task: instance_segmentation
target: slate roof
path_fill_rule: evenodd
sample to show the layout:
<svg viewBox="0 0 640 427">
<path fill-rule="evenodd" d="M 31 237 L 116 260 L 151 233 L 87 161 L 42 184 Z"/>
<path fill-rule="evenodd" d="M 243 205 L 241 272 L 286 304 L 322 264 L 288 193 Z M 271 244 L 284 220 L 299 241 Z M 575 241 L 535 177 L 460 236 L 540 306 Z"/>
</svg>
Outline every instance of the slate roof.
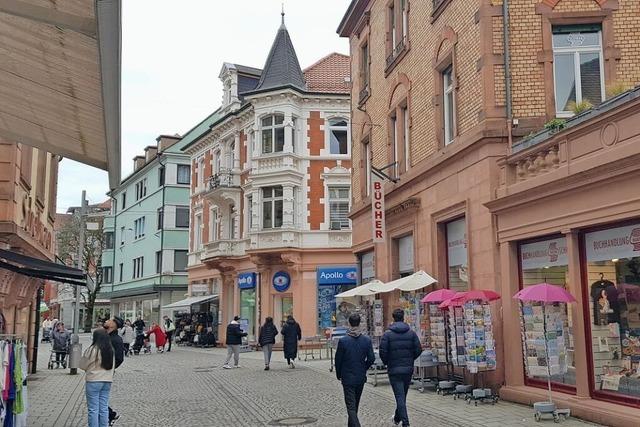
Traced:
<svg viewBox="0 0 640 427">
<path fill-rule="evenodd" d="M 304 74 L 307 86 L 309 92 L 350 94 L 350 60 L 349 56 L 334 52 L 319 60 L 304 70 Z"/>
<path fill-rule="evenodd" d="M 284 16 L 283 14 L 282 22 L 263 68 L 260 80 L 254 91 L 257 92 L 289 86 L 297 88 L 303 91 L 307 89 L 304 77 L 294 48 L 290 37 L 284 22 Z"/>
<path fill-rule="evenodd" d="M 239 64 L 232 64 L 235 66 L 239 73 L 248 74 L 256 76 L 260 76 L 262 72 L 262 70 L 258 68 L 243 65 Z"/>
</svg>

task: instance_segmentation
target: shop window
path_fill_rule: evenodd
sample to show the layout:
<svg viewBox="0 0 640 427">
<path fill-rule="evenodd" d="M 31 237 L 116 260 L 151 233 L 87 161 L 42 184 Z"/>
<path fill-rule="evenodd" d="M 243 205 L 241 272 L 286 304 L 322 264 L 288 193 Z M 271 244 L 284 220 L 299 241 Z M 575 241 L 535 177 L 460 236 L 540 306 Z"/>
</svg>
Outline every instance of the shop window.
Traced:
<svg viewBox="0 0 640 427">
<path fill-rule="evenodd" d="M 109 231 L 111 232 L 105 232 L 104 235 L 104 248 L 105 250 L 109 250 L 114 249 L 114 232 Z"/>
<path fill-rule="evenodd" d="M 155 257 L 156 267 L 156 274 L 160 274 L 162 271 L 162 261 L 163 257 L 162 255 L 162 251 L 156 251 Z"/>
<path fill-rule="evenodd" d="M 328 187 L 329 195 L 329 209 L 330 229 L 335 230 L 350 229 L 350 222 L 348 217 L 349 213 L 350 193 L 348 186 L 337 187 L 337 186 Z"/>
<path fill-rule="evenodd" d="M 256 290 L 255 287 L 251 289 L 240 289 L 240 310 L 241 326 L 248 334 L 247 338 L 251 341 L 255 339 L 254 329 L 255 325 L 256 305 Z"/>
<path fill-rule="evenodd" d="M 413 235 L 408 235 L 395 240 L 397 247 L 397 270 L 400 277 L 405 277 L 414 273 L 414 250 Z"/>
<path fill-rule="evenodd" d="M 633 398 L 637 404 L 640 399 L 640 223 L 598 231 L 585 234 L 584 240 L 588 293 L 591 339 L 586 341 L 590 344 L 593 367 L 592 377 L 594 382 L 595 390 L 618 397 Z"/>
<path fill-rule="evenodd" d="M 188 228 L 189 226 L 189 207 L 182 207 L 178 206 L 177 208 L 176 206 L 176 228 Z"/>
<path fill-rule="evenodd" d="M 360 284 L 365 284 L 376 278 L 375 277 L 375 270 L 374 255 L 374 251 L 370 251 L 362 253 L 358 256 L 360 279 Z"/>
<path fill-rule="evenodd" d="M 263 203 L 263 228 L 267 229 L 272 228 L 278 228 L 282 226 L 283 218 L 283 191 L 282 186 L 276 186 L 272 187 L 265 187 L 262 189 Z"/>
<path fill-rule="evenodd" d="M 462 218 L 445 224 L 447 248 L 447 281 L 449 289 L 460 292 L 469 290 L 468 254 L 467 247 L 466 218 Z"/>
<path fill-rule="evenodd" d="M 262 149 L 262 154 L 267 154 L 281 152 L 284 150 L 285 133 L 284 119 L 284 115 L 280 114 L 275 114 L 262 118 L 261 123 Z"/>
<path fill-rule="evenodd" d="M 186 272 L 187 266 L 187 261 L 188 259 L 186 250 L 174 250 L 174 272 Z"/>
<path fill-rule="evenodd" d="M 572 104 L 587 101 L 594 105 L 600 104 L 604 98 L 604 82 L 601 25 L 584 25 L 580 26 L 553 26 L 553 59 L 556 111 L 558 117 L 568 117 L 572 115 Z"/>
<path fill-rule="evenodd" d="M 177 166 L 177 184 L 189 184 L 190 182 L 190 178 L 191 170 L 190 165 L 180 164 L 178 165 Z"/>
<path fill-rule="evenodd" d="M 330 151 L 331 154 L 341 154 L 345 155 L 349 153 L 348 148 L 348 124 L 347 120 L 343 119 L 330 119 L 329 123 Z"/>
<path fill-rule="evenodd" d="M 574 388 L 576 383 L 574 356 L 573 320 L 566 304 L 547 305 L 543 308 L 541 304 L 536 302 L 527 302 L 521 305 L 525 340 L 523 344 L 525 373 L 528 383 L 547 388 L 548 369 L 551 373 L 551 380 L 556 386 L 560 384 Z M 519 245 L 520 283 L 522 288 L 542 283 L 549 283 L 566 289 L 568 281 L 568 262 L 566 237 L 526 242 Z M 540 344 L 544 338 L 544 314 L 547 318 L 547 331 L 551 334 L 548 341 L 554 345 L 548 345 L 549 357 L 549 367 L 545 354 L 545 347 Z"/>
</svg>

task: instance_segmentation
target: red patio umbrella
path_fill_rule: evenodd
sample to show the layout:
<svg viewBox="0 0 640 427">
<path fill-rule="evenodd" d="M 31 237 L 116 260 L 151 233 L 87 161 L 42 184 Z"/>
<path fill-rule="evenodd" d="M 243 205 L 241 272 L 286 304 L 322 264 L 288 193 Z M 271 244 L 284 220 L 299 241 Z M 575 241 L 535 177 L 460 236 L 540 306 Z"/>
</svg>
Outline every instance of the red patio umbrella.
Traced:
<svg viewBox="0 0 640 427">
<path fill-rule="evenodd" d="M 428 294 L 420 301 L 423 303 L 440 303 L 456 295 L 456 292 L 449 289 L 439 289 Z"/>
<path fill-rule="evenodd" d="M 464 293 L 464 295 L 460 297 L 463 303 L 474 300 L 479 300 L 485 302 L 489 302 L 497 300 L 501 298 L 500 294 L 497 293 L 491 290 L 471 290 Z"/>
</svg>

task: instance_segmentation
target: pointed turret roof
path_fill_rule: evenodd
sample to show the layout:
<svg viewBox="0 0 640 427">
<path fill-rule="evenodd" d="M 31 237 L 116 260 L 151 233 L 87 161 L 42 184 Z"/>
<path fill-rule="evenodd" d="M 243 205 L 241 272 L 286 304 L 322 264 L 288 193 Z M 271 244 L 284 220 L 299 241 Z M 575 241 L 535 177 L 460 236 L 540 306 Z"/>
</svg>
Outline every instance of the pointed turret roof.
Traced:
<svg viewBox="0 0 640 427">
<path fill-rule="evenodd" d="M 284 12 L 282 12 L 282 22 L 263 68 L 260 80 L 254 91 L 262 91 L 290 86 L 297 88 L 304 91 L 307 89 L 303 73 L 290 37 L 284 22 Z"/>
</svg>

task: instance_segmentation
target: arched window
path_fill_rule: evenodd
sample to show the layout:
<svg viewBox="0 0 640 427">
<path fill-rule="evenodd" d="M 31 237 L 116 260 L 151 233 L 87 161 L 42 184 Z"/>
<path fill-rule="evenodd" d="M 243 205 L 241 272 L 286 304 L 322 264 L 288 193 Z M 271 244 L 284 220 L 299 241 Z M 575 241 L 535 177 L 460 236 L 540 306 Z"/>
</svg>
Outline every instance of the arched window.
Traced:
<svg viewBox="0 0 640 427">
<path fill-rule="evenodd" d="M 329 120 L 330 154 L 348 154 L 348 124 L 347 119 L 339 118 Z"/>
<path fill-rule="evenodd" d="M 284 115 L 280 114 L 274 114 L 262 118 L 261 123 L 262 151 L 263 154 L 267 154 L 279 152 L 282 152 L 284 148 L 285 136 Z"/>
</svg>

